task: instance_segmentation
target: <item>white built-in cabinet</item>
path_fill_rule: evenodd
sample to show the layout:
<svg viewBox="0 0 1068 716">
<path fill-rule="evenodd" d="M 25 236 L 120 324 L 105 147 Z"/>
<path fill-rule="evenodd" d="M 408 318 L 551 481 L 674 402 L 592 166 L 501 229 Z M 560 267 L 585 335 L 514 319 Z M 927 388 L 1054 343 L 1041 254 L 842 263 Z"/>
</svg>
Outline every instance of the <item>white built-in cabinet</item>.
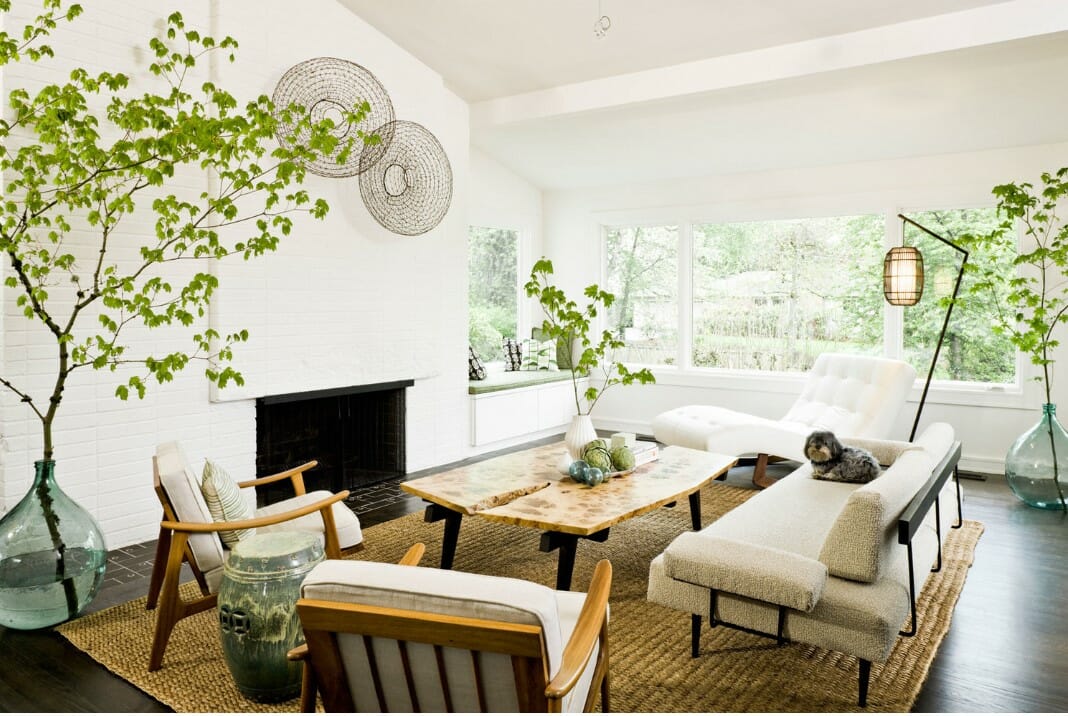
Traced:
<svg viewBox="0 0 1068 716">
<path fill-rule="evenodd" d="M 479 446 L 557 428 L 565 429 L 576 412 L 573 382 L 569 379 L 561 381 L 514 388 L 480 394 L 470 395 L 472 445 Z M 580 393 L 586 390 L 587 380 L 582 380 L 578 385 Z"/>
</svg>

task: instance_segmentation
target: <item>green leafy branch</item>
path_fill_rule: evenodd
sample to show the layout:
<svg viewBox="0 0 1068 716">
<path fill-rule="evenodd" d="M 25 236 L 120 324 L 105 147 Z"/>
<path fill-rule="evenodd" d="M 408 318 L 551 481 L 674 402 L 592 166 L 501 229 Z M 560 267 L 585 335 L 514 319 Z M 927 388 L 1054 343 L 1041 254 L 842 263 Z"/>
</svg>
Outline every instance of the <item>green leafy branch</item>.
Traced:
<svg viewBox="0 0 1068 716">
<path fill-rule="evenodd" d="M 570 367 L 577 413 L 588 415 L 606 390 L 613 385 L 623 385 L 655 383 L 655 377 L 647 367 L 633 371 L 621 362 L 608 359 L 608 353 L 625 347 L 625 343 L 609 330 L 604 330 L 598 335 L 591 336 L 591 323 L 602 309 L 607 310 L 615 301 L 614 295 L 601 289 L 595 284 L 586 287 L 582 293 L 590 300 L 581 311 L 576 302 L 567 298 L 564 292 L 549 282 L 554 270 L 551 261 L 543 257 L 534 264 L 528 282 L 523 286 L 527 296 L 537 298 L 545 314 L 542 326 L 543 334 L 556 342 L 563 341 L 571 353 Z M 580 395 L 578 387 L 579 378 L 590 374 L 595 369 L 599 369 L 603 379 L 601 389 L 591 385 Z M 586 400 L 586 410 L 582 406 L 582 399 Z"/>
<path fill-rule="evenodd" d="M 999 322 L 992 330 L 1005 336 L 1021 351 L 1029 355 L 1031 363 L 1041 367 L 1043 374 L 1035 379 L 1043 382 L 1046 404 L 1052 403 L 1051 376 L 1052 352 L 1061 343 L 1054 335 L 1058 326 L 1068 322 L 1068 282 L 1064 279 L 1068 265 L 1068 228 L 1057 214 L 1057 206 L 1068 194 L 1068 167 L 1041 176 L 1042 186 L 1037 192 L 1031 183 L 1026 182 L 997 185 L 992 192 L 998 199 L 998 215 L 1003 218 L 997 229 L 985 235 L 961 237 L 962 246 L 988 255 L 998 252 L 1016 253 L 1013 263 L 1015 270 L 1009 275 L 997 270 L 993 262 L 979 260 L 967 268 L 978 277 L 970 292 L 994 294 L 995 302 L 1000 288 L 1008 287 L 1004 307 L 997 303 Z M 1054 481 L 1063 510 L 1068 511 L 1068 507 L 1059 481 L 1056 447 L 1050 434 L 1054 465 Z M 1016 228 L 1021 227 L 1027 248 L 1022 248 Z M 1021 273 L 1019 267 L 1030 267 L 1029 271 Z"/>
<path fill-rule="evenodd" d="M 241 374 L 225 363 L 232 359 L 234 345 L 248 339 L 246 330 L 223 336 L 211 328 L 192 336 L 193 350 L 135 357 L 124 337 L 129 325 L 190 327 L 203 317 L 218 285 L 217 276 L 203 270 L 173 282 L 162 277 L 160 267 L 171 262 L 254 257 L 276 249 L 281 238 L 291 233 L 296 213 L 323 219 L 329 206 L 302 188 L 307 164 L 323 155 L 346 154 L 379 138 L 359 131 L 339 139 L 332 119 L 314 121 L 306 108 L 296 105 L 278 108 L 264 95 L 242 105 L 229 93 L 211 82 L 189 87 L 197 62 L 213 52 L 232 52 L 238 45 L 230 36 L 218 41 L 186 27 L 180 13 L 169 15 L 164 37 L 148 41 L 154 57 L 149 69 L 169 87 L 165 93 L 130 94 L 128 75 L 72 70 L 67 83 L 46 85 L 34 94 L 19 88 L 8 95 L 14 120 L 0 124 L 0 168 L 7 180 L 0 216 L 0 249 L 13 267 L 5 285 L 19 291 L 16 303 L 26 317 L 43 325 L 57 341 L 57 375 L 47 402 L 39 400 L 3 376 L 0 383 L 17 395 L 43 422 L 45 460 L 52 457 L 52 426 L 68 378 L 73 371 L 140 365 L 144 370 L 116 388 L 117 397 L 144 396 L 147 381 L 168 382 L 192 360 L 206 361 L 206 377 L 219 386 L 242 383 Z M 0 57 L 16 60 L 21 52 L 36 60 L 26 43 L 43 34 L 28 27 L 22 43 L 0 34 Z M 149 240 L 139 247 L 130 246 L 130 236 L 144 234 L 142 226 L 124 227 L 134 215 L 155 217 Z M 362 101 L 338 120 L 357 125 L 371 109 Z M 60 3 L 46 0 L 46 12 L 34 27 L 50 29 Z M 198 191 L 181 182 L 183 176 L 212 176 L 208 190 Z M 78 321 L 95 308 L 97 329 L 86 334 Z"/>
</svg>

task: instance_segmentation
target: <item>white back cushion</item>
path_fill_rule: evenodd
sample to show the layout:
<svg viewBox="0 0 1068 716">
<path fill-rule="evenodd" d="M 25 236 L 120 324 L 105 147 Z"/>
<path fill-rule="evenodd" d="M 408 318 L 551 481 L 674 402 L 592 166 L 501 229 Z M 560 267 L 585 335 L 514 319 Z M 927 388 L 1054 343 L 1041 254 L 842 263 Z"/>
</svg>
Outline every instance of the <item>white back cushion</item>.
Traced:
<svg viewBox="0 0 1068 716">
<path fill-rule="evenodd" d="M 190 467 L 180 445 L 173 441 L 157 445 L 156 460 L 161 482 L 180 522 L 213 523 L 212 516 L 203 497 L 198 476 Z M 201 572 L 207 573 L 222 567 L 225 557 L 222 544 L 216 533 L 204 533 L 190 535 L 189 544 Z"/>
<path fill-rule="evenodd" d="M 888 437 L 915 378 L 915 370 L 903 361 L 866 356 L 826 353 L 817 357 L 800 396 L 782 420 L 807 424 L 816 429 L 829 430 L 838 434 L 859 437 Z"/>
<path fill-rule="evenodd" d="M 345 560 L 326 560 L 311 570 L 300 587 L 304 598 L 352 603 L 541 626 L 544 632 L 551 674 L 560 667 L 562 641 L 556 596 L 552 589 L 528 581 L 430 568 Z M 377 700 L 362 636 L 339 637 L 339 644 L 357 711 L 381 711 Z M 518 708 L 512 663 L 508 656 L 483 654 L 485 696 L 489 712 L 514 712 Z M 371 643 L 379 673 L 397 673 L 396 679 L 382 679 L 388 711 L 413 711 L 404 675 L 403 665 L 396 641 L 374 638 Z M 437 662 L 433 648 L 412 643 L 407 646 L 421 711 L 444 711 L 444 701 L 440 693 Z M 479 710 L 469 651 L 445 648 L 445 667 L 450 676 L 450 693 L 455 711 Z"/>
</svg>

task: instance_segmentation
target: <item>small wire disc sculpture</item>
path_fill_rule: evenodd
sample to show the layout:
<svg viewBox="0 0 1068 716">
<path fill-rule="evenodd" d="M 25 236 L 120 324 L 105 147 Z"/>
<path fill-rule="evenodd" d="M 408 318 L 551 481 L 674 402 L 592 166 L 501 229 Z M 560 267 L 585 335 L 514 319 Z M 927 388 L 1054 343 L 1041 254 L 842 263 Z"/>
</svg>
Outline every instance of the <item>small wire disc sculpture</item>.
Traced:
<svg viewBox="0 0 1068 716">
<path fill-rule="evenodd" d="M 367 171 L 360 174 L 359 181 L 361 195 L 368 210 L 381 225 L 394 233 L 411 236 L 422 234 L 435 227 L 444 217 L 451 203 L 453 183 L 451 166 L 445 152 L 435 136 L 422 125 L 408 121 L 396 121 L 388 132 L 392 139 L 381 158 Z"/>
<path fill-rule="evenodd" d="M 328 118 L 335 122 L 334 134 L 340 140 L 333 154 L 321 156 L 306 165 L 307 170 L 319 176 L 337 178 L 350 177 L 365 171 L 375 164 L 387 149 L 391 140 L 390 131 L 395 117 L 393 107 L 385 88 L 372 73 L 360 65 L 346 60 L 327 57 L 307 60 L 291 67 L 282 77 L 276 87 L 272 98 L 279 114 L 275 117 L 279 121 L 278 140 L 285 147 L 291 146 L 286 138 L 294 132 L 295 126 L 285 122 L 280 111 L 292 103 L 303 106 L 310 114 L 313 123 Z M 356 127 L 342 120 L 345 114 L 364 101 L 370 103 L 370 111 Z M 355 136 L 358 129 L 368 134 L 377 133 L 381 143 L 366 145 Z M 349 137 L 356 139 L 356 143 L 343 162 L 337 160 Z M 296 138 L 299 143 L 307 142 L 309 135 L 308 131 L 301 131 Z"/>
</svg>

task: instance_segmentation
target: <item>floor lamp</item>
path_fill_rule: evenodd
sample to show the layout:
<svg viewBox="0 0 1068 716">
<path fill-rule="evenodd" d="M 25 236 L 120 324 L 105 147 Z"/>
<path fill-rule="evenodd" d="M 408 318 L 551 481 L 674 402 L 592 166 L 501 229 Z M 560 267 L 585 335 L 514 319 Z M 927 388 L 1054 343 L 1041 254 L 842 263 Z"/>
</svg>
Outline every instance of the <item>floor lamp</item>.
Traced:
<svg viewBox="0 0 1068 716">
<path fill-rule="evenodd" d="M 892 305 L 909 306 L 916 305 L 922 296 L 924 284 L 923 256 L 916 247 L 902 245 L 889 250 L 884 260 L 884 298 Z M 968 255 L 966 250 L 901 214 L 897 216 L 903 221 L 902 232 L 903 243 L 905 223 L 912 225 L 963 255 L 953 292 L 932 359 L 910 435 L 909 442 L 913 440 L 917 431 L 918 425 L 955 302 L 959 291 Z"/>
</svg>

